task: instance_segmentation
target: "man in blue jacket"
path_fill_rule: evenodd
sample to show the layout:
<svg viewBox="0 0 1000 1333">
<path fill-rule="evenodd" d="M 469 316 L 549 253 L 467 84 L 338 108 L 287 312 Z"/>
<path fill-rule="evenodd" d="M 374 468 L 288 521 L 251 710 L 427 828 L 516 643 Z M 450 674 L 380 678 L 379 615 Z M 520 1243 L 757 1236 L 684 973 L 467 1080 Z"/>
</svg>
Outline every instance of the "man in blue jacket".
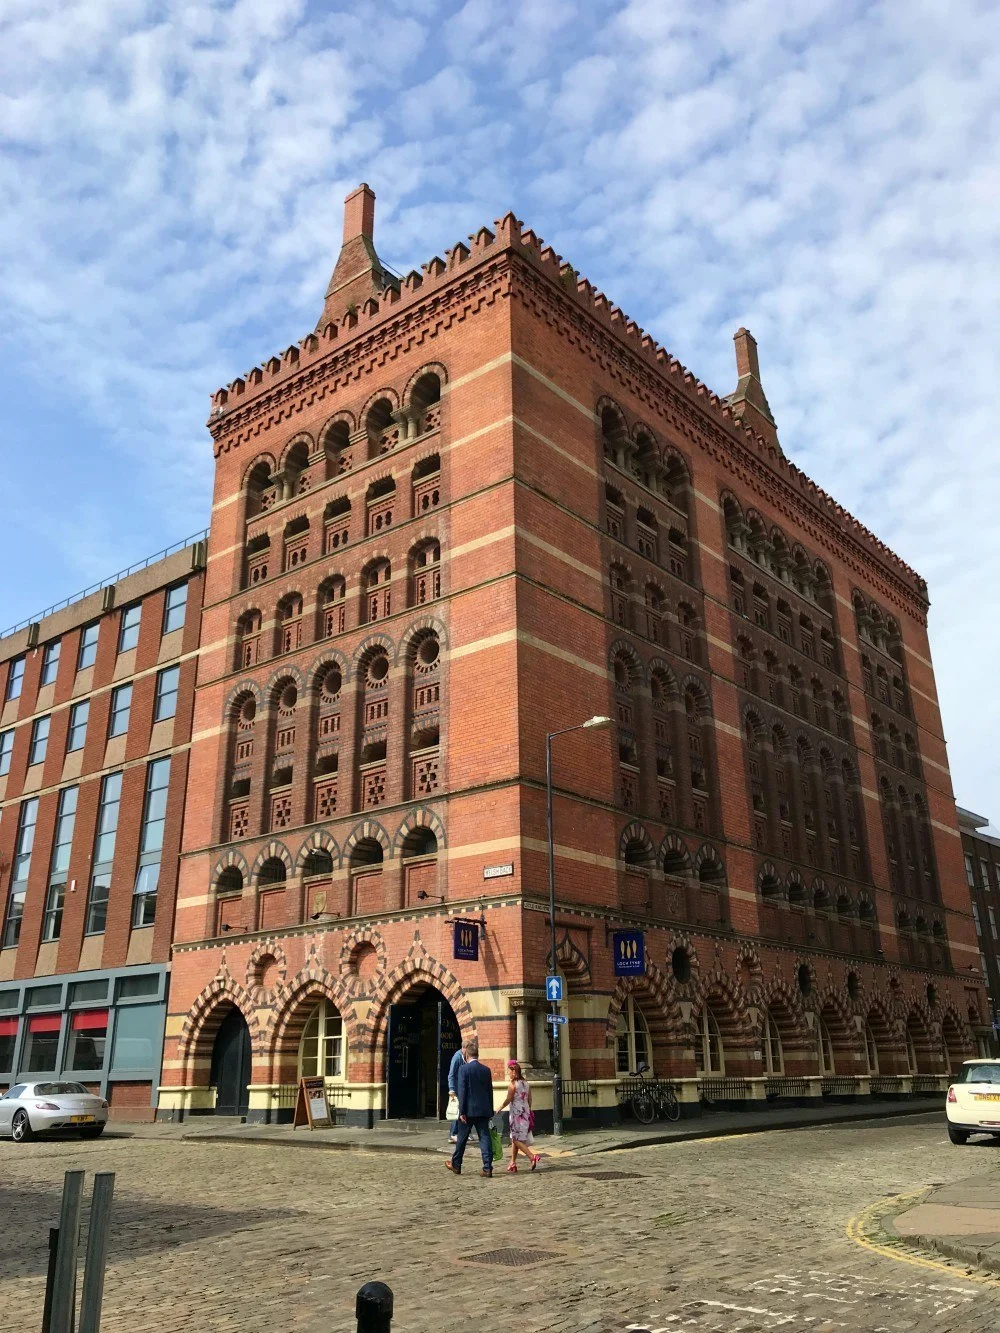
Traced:
<svg viewBox="0 0 1000 1333">
<path fill-rule="evenodd" d="M 459 1120 L 456 1149 L 453 1156 L 445 1165 L 455 1174 L 460 1174 L 466 1145 L 473 1128 L 478 1135 L 483 1165 L 482 1176 L 492 1178 L 492 1143 L 490 1133 L 490 1122 L 494 1108 L 492 1076 L 488 1067 L 480 1063 L 478 1057 L 478 1040 L 468 1039 L 462 1044 L 465 1061 L 458 1069 L 456 1082 L 459 1105 Z"/>
<path fill-rule="evenodd" d="M 455 1052 L 450 1063 L 447 1080 L 448 1084 L 449 1094 L 454 1094 L 457 1098 L 457 1080 L 458 1072 L 464 1062 L 465 1057 L 461 1045 Z M 457 1142 L 458 1119 L 451 1121 L 449 1142 Z"/>
</svg>

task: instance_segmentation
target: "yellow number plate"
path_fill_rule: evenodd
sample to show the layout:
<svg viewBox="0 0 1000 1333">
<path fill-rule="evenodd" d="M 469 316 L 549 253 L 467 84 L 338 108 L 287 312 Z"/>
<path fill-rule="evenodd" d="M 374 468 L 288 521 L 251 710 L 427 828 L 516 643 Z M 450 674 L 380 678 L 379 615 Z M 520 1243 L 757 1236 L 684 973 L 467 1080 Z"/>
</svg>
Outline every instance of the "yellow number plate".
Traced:
<svg viewBox="0 0 1000 1333">
<path fill-rule="evenodd" d="M 988 1094 L 974 1094 L 974 1100 L 981 1101 L 996 1102 L 1000 1101 L 1000 1093 L 990 1093 Z"/>
<path fill-rule="evenodd" d="M 89 1123 L 94 1121 L 94 1115 L 73 1115 L 71 1118 L 71 1123 Z"/>
</svg>

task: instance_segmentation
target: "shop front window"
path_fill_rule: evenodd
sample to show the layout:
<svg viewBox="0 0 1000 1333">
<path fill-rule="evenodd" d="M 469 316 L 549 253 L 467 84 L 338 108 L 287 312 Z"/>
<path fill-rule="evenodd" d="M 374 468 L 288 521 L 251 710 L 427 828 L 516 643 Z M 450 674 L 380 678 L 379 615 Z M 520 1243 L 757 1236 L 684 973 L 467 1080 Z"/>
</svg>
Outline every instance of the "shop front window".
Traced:
<svg viewBox="0 0 1000 1333">
<path fill-rule="evenodd" d="M 698 1025 L 699 1029 L 695 1050 L 696 1058 L 696 1071 L 698 1075 L 724 1075 L 724 1049 L 720 1030 L 716 1018 L 707 1004 L 702 1010 Z"/>
<path fill-rule="evenodd" d="M 299 1077 L 314 1077 L 321 1076 L 338 1079 L 343 1077 L 343 1020 L 332 1004 L 324 1000 L 312 1012 L 306 1022 L 300 1043 L 299 1056 Z"/>
<path fill-rule="evenodd" d="M 28 1073 L 55 1073 L 61 1024 L 61 1014 L 31 1017 L 28 1021 L 28 1032 L 22 1064 Z"/>
<path fill-rule="evenodd" d="M 766 1074 L 773 1076 L 780 1076 L 784 1073 L 782 1044 L 779 1031 L 772 1013 L 768 1010 L 765 1017 L 763 1039 Z"/>
<path fill-rule="evenodd" d="M 641 1010 L 630 995 L 626 1000 L 618 1017 L 617 1032 L 617 1073 L 626 1074 L 637 1072 L 641 1063 L 645 1064 L 652 1073 L 651 1054 L 651 1045 L 647 1023 Z"/>
<path fill-rule="evenodd" d="M 103 1069 L 108 1023 L 108 1010 L 102 1010 L 74 1013 L 71 1018 L 71 1028 L 68 1051 L 65 1062 L 66 1068 L 76 1071 L 99 1071 Z"/>
<path fill-rule="evenodd" d="M 0 1076 L 13 1070 L 14 1058 L 14 1052 L 18 1027 L 18 1019 L 14 1017 L 0 1018 Z"/>
</svg>

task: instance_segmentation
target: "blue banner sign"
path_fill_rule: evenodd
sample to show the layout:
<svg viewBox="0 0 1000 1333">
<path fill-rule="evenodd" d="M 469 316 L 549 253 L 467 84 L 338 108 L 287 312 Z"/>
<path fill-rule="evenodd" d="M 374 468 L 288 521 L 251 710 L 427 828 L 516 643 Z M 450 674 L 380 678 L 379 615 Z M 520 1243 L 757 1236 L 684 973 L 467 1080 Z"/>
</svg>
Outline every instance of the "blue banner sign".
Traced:
<svg viewBox="0 0 1000 1333">
<path fill-rule="evenodd" d="M 614 968 L 614 976 L 642 976 L 645 971 L 644 936 L 643 931 L 630 930 L 613 932 Z"/>
<path fill-rule="evenodd" d="M 453 956 L 455 960 L 478 962 L 479 958 L 479 927 L 477 922 L 463 920 L 459 920 L 454 923 L 454 941 Z"/>
</svg>

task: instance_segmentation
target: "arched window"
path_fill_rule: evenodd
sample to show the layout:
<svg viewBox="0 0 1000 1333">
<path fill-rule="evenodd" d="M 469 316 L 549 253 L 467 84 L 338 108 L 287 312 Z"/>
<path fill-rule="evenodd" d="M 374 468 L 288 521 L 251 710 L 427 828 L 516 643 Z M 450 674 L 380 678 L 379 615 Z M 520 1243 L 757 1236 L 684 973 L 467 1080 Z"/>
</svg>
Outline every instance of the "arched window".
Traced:
<svg viewBox="0 0 1000 1333">
<path fill-rule="evenodd" d="M 609 536 L 618 541 L 624 541 L 625 529 L 625 518 L 624 499 L 621 493 L 616 487 L 606 484 L 605 489 L 605 514 L 606 528 Z"/>
<path fill-rule="evenodd" d="M 262 533 L 248 540 L 245 552 L 246 566 L 244 587 L 255 587 L 267 579 L 270 567 L 270 538 L 266 533 Z"/>
<path fill-rule="evenodd" d="M 310 526 L 308 517 L 304 515 L 285 524 L 283 535 L 283 568 L 286 572 L 303 564 L 309 558 L 309 546 Z"/>
<path fill-rule="evenodd" d="M 228 866 L 220 872 L 216 882 L 216 891 L 219 896 L 242 894 L 243 884 L 243 876 L 241 870 L 236 866 Z"/>
<path fill-rule="evenodd" d="M 279 857 L 271 857 L 264 861 L 257 873 L 257 884 L 260 886 L 284 883 L 286 879 L 286 867 L 284 861 Z"/>
<path fill-rule="evenodd" d="M 836 670 L 836 651 L 833 636 L 827 628 L 823 627 L 820 632 L 820 657 L 825 668 Z"/>
<path fill-rule="evenodd" d="M 645 1064 L 652 1074 L 652 1047 L 647 1022 L 640 1008 L 630 994 L 626 999 L 618 1016 L 616 1043 L 616 1068 L 619 1076 L 637 1072 L 641 1064 Z"/>
<path fill-rule="evenodd" d="M 333 871 L 333 860 L 329 850 L 316 848 L 310 851 L 304 860 L 302 866 L 302 874 L 304 878 L 330 876 Z"/>
<path fill-rule="evenodd" d="M 666 600 L 660 589 L 651 582 L 647 582 L 644 591 L 647 636 L 655 643 L 659 644 L 665 641 L 664 629 L 662 621 L 666 608 Z"/>
<path fill-rule="evenodd" d="M 407 859 L 436 856 L 438 852 L 438 844 L 437 837 L 431 829 L 423 826 L 417 826 L 408 832 L 402 844 L 401 854 L 403 859 Z"/>
<path fill-rule="evenodd" d="M 763 1031 L 763 1048 L 765 1071 L 768 1076 L 780 1076 L 784 1074 L 784 1064 L 782 1043 L 778 1027 L 770 1010 L 766 1008 L 764 1016 Z"/>
<path fill-rule="evenodd" d="M 331 424 L 326 430 L 323 437 L 323 449 L 327 462 L 329 478 L 334 478 L 350 470 L 353 464 L 352 451 L 350 445 L 350 426 L 346 420 L 339 420 Z"/>
<path fill-rule="evenodd" d="M 619 564 L 612 564 L 609 573 L 609 578 L 611 602 L 611 617 L 615 624 L 623 628 L 631 628 L 630 599 L 630 580 L 627 568 Z"/>
<path fill-rule="evenodd" d="M 723 1041 L 720 1029 L 714 1014 L 709 1006 L 704 1004 L 698 1022 L 698 1030 L 695 1047 L 696 1071 L 699 1076 L 725 1075 L 725 1058 Z"/>
<path fill-rule="evenodd" d="M 756 667 L 756 650 L 753 643 L 748 637 L 742 635 L 737 638 L 737 670 L 738 682 L 745 690 L 754 691 L 756 687 L 755 675 Z"/>
<path fill-rule="evenodd" d="M 361 665 L 362 697 L 362 730 L 361 763 L 368 764 L 385 758 L 389 710 L 389 693 L 388 686 L 390 667 L 388 656 L 385 649 L 380 646 L 369 651 Z"/>
<path fill-rule="evenodd" d="M 396 497 L 394 480 L 390 477 L 384 477 L 370 483 L 366 493 L 366 536 L 373 536 L 388 530 L 393 523 Z"/>
<path fill-rule="evenodd" d="M 414 518 L 425 514 L 439 505 L 441 496 L 440 461 L 439 455 L 435 453 L 420 460 L 415 464 L 412 473 L 412 509 Z"/>
<path fill-rule="evenodd" d="M 870 1024 L 866 1022 L 865 1027 L 865 1039 L 867 1070 L 869 1075 L 877 1075 L 879 1071 L 879 1059 L 877 1043 Z"/>
<path fill-rule="evenodd" d="M 349 543 L 350 535 L 351 503 L 347 496 L 342 496 L 328 503 L 324 512 L 324 551 L 329 554 L 342 549 Z"/>
<path fill-rule="evenodd" d="M 908 1071 L 911 1076 L 919 1073 L 919 1067 L 915 1037 L 916 1033 L 916 1025 L 912 1016 L 907 1021 L 905 1032 L 905 1039 Z"/>
<path fill-rule="evenodd" d="M 776 604 L 777 620 L 777 634 L 783 643 L 791 645 L 792 639 L 792 617 L 791 608 L 787 601 L 779 597 Z"/>
<path fill-rule="evenodd" d="M 754 622 L 760 628 L 770 631 L 770 606 L 768 592 L 762 583 L 753 583 L 753 608 Z"/>
<path fill-rule="evenodd" d="M 736 614 L 742 617 L 746 617 L 746 590 L 744 576 L 737 566 L 731 565 L 729 571 L 733 609 Z"/>
<path fill-rule="evenodd" d="M 302 640 L 302 623 L 303 599 L 299 593 L 288 593 L 280 600 L 277 607 L 276 646 L 276 653 L 287 653 L 300 647 Z"/>
<path fill-rule="evenodd" d="M 411 554 L 411 606 L 419 606 L 436 599 L 440 596 L 440 545 L 436 539 L 428 539 L 416 547 Z"/>
<path fill-rule="evenodd" d="M 811 688 L 813 704 L 814 722 L 819 727 L 829 731 L 829 713 L 825 688 L 821 680 L 813 676 L 811 683 Z"/>
<path fill-rule="evenodd" d="M 658 527 L 656 518 L 650 510 L 640 507 L 637 511 L 637 528 L 636 547 L 639 554 L 645 558 L 654 562 L 658 562 Z"/>
<path fill-rule="evenodd" d="M 365 427 L 368 439 L 368 457 L 372 459 L 390 451 L 398 441 L 399 431 L 393 424 L 393 412 L 392 405 L 388 398 L 380 398 L 371 407 L 366 418 Z"/>
<path fill-rule="evenodd" d="M 357 841 L 351 851 L 349 866 L 351 872 L 367 870 L 382 865 L 384 857 L 382 845 L 376 838 L 367 838 Z"/>
<path fill-rule="evenodd" d="M 819 1073 L 823 1076 L 830 1076 L 836 1073 L 835 1066 L 834 1049 L 828 1026 L 823 1016 L 817 1016 L 817 1054 Z"/>
<path fill-rule="evenodd" d="M 664 464 L 661 476 L 661 488 L 668 502 L 677 509 L 686 513 L 688 509 L 689 487 L 689 478 L 688 471 L 680 456 L 671 450 L 667 450 L 664 456 Z"/>
<path fill-rule="evenodd" d="M 815 629 L 810 618 L 804 615 L 799 616 L 799 638 L 800 648 L 803 654 L 811 658 L 816 658 Z"/>
<path fill-rule="evenodd" d="M 319 595 L 320 621 L 320 637 L 327 638 L 343 633 L 346 627 L 346 581 L 342 575 L 332 575 L 320 584 Z"/>
<path fill-rule="evenodd" d="M 253 467 L 247 475 L 246 484 L 246 516 L 248 520 L 271 507 L 276 500 L 274 484 L 272 480 L 270 464 L 262 460 Z"/>
<path fill-rule="evenodd" d="M 368 565 L 362 575 L 363 595 L 363 615 L 365 623 L 373 623 L 387 617 L 391 612 L 391 596 L 390 592 L 391 566 L 388 559 L 378 559 Z"/>
<path fill-rule="evenodd" d="M 630 470 L 636 479 L 647 489 L 651 488 L 657 461 L 656 449 L 649 435 L 643 431 L 639 431 L 628 448 Z"/>
<path fill-rule="evenodd" d="M 653 856 L 647 843 L 643 838 L 634 837 L 627 842 L 622 853 L 622 858 L 626 866 L 637 869 L 647 869 L 651 867 Z"/>
<path fill-rule="evenodd" d="M 692 606 L 686 602 L 679 602 L 678 607 L 678 623 L 681 654 L 689 660 L 696 663 L 699 659 L 698 644 L 698 619 Z"/>
<path fill-rule="evenodd" d="M 610 406 L 605 406 L 601 413 L 601 430 L 604 456 L 606 460 L 618 466 L 621 466 L 626 436 L 623 422 L 618 412 Z"/>
<path fill-rule="evenodd" d="M 308 469 L 309 447 L 305 441 L 298 441 L 289 451 L 286 457 L 283 471 L 285 482 L 284 494 L 287 499 L 306 492 L 310 488 L 311 480 Z"/>
<path fill-rule="evenodd" d="M 745 552 L 746 526 L 742 512 L 738 504 L 732 496 L 725 496 L 723 503 L 723 510 L 726 532 L 727 544 L 740 553 Z"/>
<path fill-rule="evenodd" d="M 848 707 L 842 694 L 835 690 L 832 694 L 832 701 L 835 719 L 835 727 L 837 735 L 843 739 L 850 739 Z"/>
<path fill-rule="evenodd" d="M 688 544 L 687 538 L 681 530 L 675 527 L 671 527 L 668 532 L 668 567 L 672 575 L 682 580 L 687 580 L 689 563 Z"/>
<path fill-rule="evenodd" d="M 261 613 L 256 610 L 245 611 L 239 618 L 236 627 L 236 670 L 253 667 L 261 658 L 261 644 L 260 640 L 261 622 Z"/>
<path fill-rule="evenodd" d="M 322 1000 L 312 1012 L 306 1021 L 300 1042 L 298 1058 L 298 1077 L 322 1077 L 339 1080 L 343 1078 L 343 1019 L 336 1009 L 328 1000 Z"/>
<path fill-rule="evenodd" d="M 418 379 L 412 390 L 409 406 L 410 418 L 413 424 L 414 435 L 420 435 L 440 427 L 440 412 L 441 384 L 439 376 L 434 372 L 427 372 Z"/>
</svg>

